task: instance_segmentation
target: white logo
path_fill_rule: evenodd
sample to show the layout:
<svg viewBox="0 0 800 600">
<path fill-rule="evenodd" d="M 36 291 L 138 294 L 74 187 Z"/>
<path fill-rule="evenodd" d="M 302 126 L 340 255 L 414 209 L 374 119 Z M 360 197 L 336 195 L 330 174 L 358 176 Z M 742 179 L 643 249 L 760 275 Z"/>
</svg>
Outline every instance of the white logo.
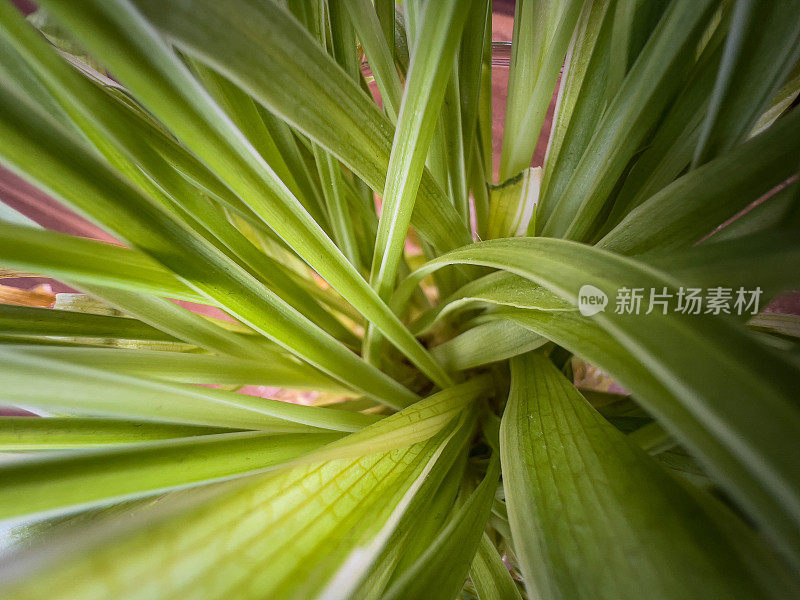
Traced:
<svg viewBox="0 0 800 600">
<path fill-rule="evenodd" d="M 586 284 L 582 286 L 579 291 L 578 298 L 578 304 L 579 312 L 584 316 L 590 317 L 604 310 L 608 303 L 608 297 L 603 291 L 594 286 Z"/>
</svg>

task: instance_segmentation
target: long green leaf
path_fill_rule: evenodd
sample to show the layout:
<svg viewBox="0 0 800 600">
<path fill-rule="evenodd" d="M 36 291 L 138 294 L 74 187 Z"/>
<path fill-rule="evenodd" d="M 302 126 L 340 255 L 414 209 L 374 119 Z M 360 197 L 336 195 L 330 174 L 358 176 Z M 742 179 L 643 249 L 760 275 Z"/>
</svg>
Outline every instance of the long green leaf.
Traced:
<svg viewBox="0 0 800 600">
<path fill-rule="evenodd" d="M 0 466 L 0 519 L 24 514 L 37 515 L 97 506 L 151 495 L 168 490 L 224 480 L 265 471 L 339 438 L 342 434 L 316 433 L 273 435 L 254 432 L 243 432 L 201 436 L 163 441 L 147 442 L 128 447 L 108 448 L 34 457 Z"/>
<path fill-rule="evenodd" d="M 154 327 L 177 339 L 217 353 L 246 358 L 272 352 L 279 347 L 239 323 L 224 321 L 203 316 L 186 309 L 167 299 L 100 286 L 88 284 L 75 284 L 92 296 L 100 299 L 122 312 Z"/>
<path fill-rule="evenodd" d="M 562 2 L 538 2 L 531 0 L 520 0 L 515 6 L 514 32 L 505 125 L 499 176 L 501 183 L 515 176 L 529 166 L 556 84 L 583 3 L 579 0 L 566 0 Z"/>
<path fill-rule="evenodd" d="M 499 461 L 495 455 L 491 461 L 486 475 L 481 483 L 462 506 L 450 517 L 432 543 L 418 559 L 384 594 L 385 600 L 413 599 L 425 597 L 431 600 L 449 600 L 455 597 L 462 586 L 479 543 L 490 512 L 494 492 L 500 472 Z"/>
<path fill-rule="evenodd" d="M 732 551 L 724 534 L 710 522 L 695 500 L 654 462 L 597 414 L 547 358 L 533 353 L 512 360 L 512 387 L 501 428 L 501 447 L 506 501 L 516 551 L 530 596 L 560 598 L 685 598 L 732 597 L 743 593 L 748 597 L 778 597 L 780 592 L 761 589 L 749 568 L 748 560 Z M 628 568 L 635 555 L 637 569 Z M 685 577 L 686 572 L 696 573 L 697 577 Z"/>
<path fill-rule="evenodd" d="M 187 286 L 171 273 L 142 253 L 106 243 L 54 232 L 0 222 L 0 262 L 9 267 L 59 278 L 112 287 L 117 286 L 122 289 L 194 301 L 203 301 L 205 297 Z"/>
<path fill-rule="evenodd" d="M 18 306 L 0 305 L 0 333 L 5 334 L 44 337 L 55 336 L 167 341 L 177 341 L 173 337 L 142 322 L 129 318 L 64 311 L 55 311 L 50 309 Z"/>
<path fill-rule="evenodd" d="M 675 313 L 663 314 L 658 310 L 643 315 L 607 310 L 594 315 L 594 320 L 624 347 L 637 356 L 696 419 L 716 434 L 738 464 L 732 474 L 727 465 L 717 465 L 725 480 L 721 482 L 760 522 L 789 558 L 797 564 L 800 559 L 800 539 L 796 534 L 800 511 L 800 472 L 796 463 L 788 459 L 787 446 L 794 437 L 793 430 L 800 426 L 800 418 L 793 392 L 797 367 L 755 340 L 728 318 Z M 669 276 L 642 263 L 587 246 L 566 241 L 540 238 L 522 238 L 483 242 L 431 261 L 402 286 L 409 287 L 423 276 L 446 264 L 464 262 L 508 270 L 543 285 L 560 296 L 577 304 L 579 287 L 592 284 L 612 299 L 622 287 L 661 291 L 666 288 L 674 296 L 678 284 Z M 760 398 L 757 406 L 752 398 Z"/>
<path fill-rule="evenodd" d="M 466 447 L 456 457 L 452 465 L 428 502 L 418 514 L 411 514 L 400 523 L 382 558 L 384 567 L 380 575 L 364 582 L 376 600 L 383 596 L 387 588 L 394 582 L 402 579 L 407 571 L 413 567 L 418 559 L 430 546 L 452 513 L 461 487 L 467 460 Z"/>
<path fill-rule="evenodd" d="M 601 368 L 634 393 L 639 403 L 662 424 L 669 430 L 672 435 L 699 458 L 708 471 L 731 480 L 746 479 L 741 467 L 716 435 L 707 429 L 696 417 L 678 402 L 673 394 L 644 366 L 591 319 L 584 318 L 575 313 L 544 313 L 537 311 L 520 311 L 508 309 L 492 316 L 497 319 L 508 320 L 531 329 L 531 336 L 543 335 L 584 359 Z M 611 416 L 610 408 L 599 405 L 599 411 Z M 583 393 L 589 399 L 589 392 Z"/>
<path fill-rule="evenodd" d="M 596 129 L 599 121 L 607 107 L 607 79 L 609 66 L 609 51 L 613 29 L 612 13 L 609 1 L 586 3 L 574 33 L 565 61 L 543 167 L 540 202 L 537 207 L 536 220 L 528 230 L 530 234 L 541 231 L 551 215 L 564 189 L 569 181 Z"/>
<path fill-rule="evenodd" d="M 714 77 L 718 70 L 727 28 L 727 17 L 715 28 L 690 74 L 686 84 L 669 109 L 646 147 L 626 175 L 606 224 L 606 230 L 617 224 L 625 214 L 642 203 L 681 175 L 690 164 L 699 137 L 704 115 L 713 87 Z"/>
<path fill-rule="evenodd" d="M 800 249 L 797 244 L 798 228 L 777 228 L 770 231 L 752 234 L 729 240 L 722 240 L 715 243 L 704 243 L 695 247 L 664 253 L 653 253 L 642 256 L 642 260 L 692 285 L 708 288 L 724 286 L 735 291 L 739 289 L 752 290 L 759 288 L 764 297 L 760 306 L 765 306 L 775 297 L 800 285 Z"/>
<path fill-rule="evenodd" d="M 479 324 L 468 329 L 459 335 L 435 347 L 433 352 L 437 359 L 449 368 L 455 371 L 465 370 L 503 360 L 540 347 L 547 343 L 547 338 L 532 335 L 521 327 L 513 323 L 501 322 Z"/>
<path fill-rule="evenodd" d="M 360 380 L 371 390 L 363 390 L 391 403 L 410 404 L 416 396 L 360 359 L 333 338 L 318 328 L 232 261 L 169 216 L 110 169 L 74 137 L 9 90 L 3 89 L 0 93 L 0 105 L 4 106 L 0 125 L 8 142 L 2 148 L 3 155 L 30 177 L 47 185 L 50 191 L 105 223 L 122 238 L 153 256 L 180 276 L 187 284 L 249 326 L 319 367 L 350 383 Z"/>
<path fill-rule="evenodd" d="M 761 3 L 749 0 L 738 0 L 733 8 L 731 23 L 718 73 L 695 151 L 693 166 L 701 164 L 731 148 L 749 132 L 761 114 L 768 108 L 769 104 L 800 57 L 800 2 L 794 1 Z"/>
<path fill-rule="evenodd" d="M 589 235 L 618 178 L 660 116 L 663 109 L 674 96 L 692 63 L 691 59 L 714 4 L 709 0 L 679 0 L 670 4 L 658 25 L 599 123 L 578 164 L 542 231 L 543 235 L 565 237 L 582 241 Z"/>
<path fill-rule="evenodd" d="M 797 192 L 800 187 L 800 182 L 796 181 L 784 187 L 771 196 L 758 203 L 744 214 L 739 216 L 735 220 L 713 234 L 707 241 L 711 243 L 733 239 L 766 231 L 775 231 L 788 222 L 788 218 L 794 208 L 800 201 Z"/>
<path fill-rule="evenodd" d="M 445 97 L 439 120 L 445 146 L 445 165 L 447 173 L 447 188 L 448 194 L 464 223 L 470 223 L 470 210 L 468 194 L 467 173 L 467 150 L 462 111 L 460 82 L 458 70 L 459 62 L 456 58 L 448 85 L 445 90 Z"/>
<path fill-rule="evenodd" d="M 784 84 L 774 97 L 770 106 L 760 117 L 749 134 L 749 136 L 757 135 L 770 126 L 791 106 L 800 93 L 800 61 L 798 61 Z"/>
<path fill-rule="evenodd" d="M 42 418 L 20 417 L 0 417 L 0 448 L 4 450 L 48 450 L 70 448 L 81 448 L 120 444 L 125 444 L 232 432 L 223 428 L 121 420 L 71 417 L 65 418 L 54 417 Z"/>
<path fill-rule="evenodd" d="M 40 105 L 44 106 L 48 113 L 60 123 L 66 126 L 71 126 L 71 121 L 68 116 L 54 99 L 47 89 L 31 70 L 29 65 L 25 59 L 4 36 L 0 34 L 0 72 L 5 80 L 14 82 L 20 87 L 24 88 Z"/>
<path fill-rule="evenodd" d="M 199 76 L 205 87 L 219 104 L 231 118 L 238 129 L 246 135 L 248 140 L 277 175 L 300 201 L 312 217 L 321 225 L 326 223 L 323 210 L 316 195 L 303 192 L 292 171 L 287 164 L 280 147 L 274 138 L 269 126 L 273 121 L 265 121 L 262 109 L 243 91 L 212 70 L 194 60 L 191 65 L 194 72 Z"/>
<path fill-rule="evenodd" d="M 4 27 L 0 33 L 5 36 L 24 54 L 49 88 L 75 120 L 77 124 L 109 160 L 154 198 L 162 198 L 166 192 L 166 208 L 186 221 L 219 249 L 246 266 L 266 284 L 312 320 L 343 340 L 354 341 L 352 334 L 333 318 L 266 256 L 259 252 L 199 195 L 195 189 L 153 152 L 148 141 L 155 137 L 162 140 L 167 137 L 161 130 L 129 110 L 129 106 L 114 101 L 112 96 L 104 93 L 59 57 L 47 43 L 28 26 L 12 7 L 5 5 L 0 8 L 0 14 Z M 48 94 L 46 98 L 36 97 L 44 107 L 53 100 Z M 158 183 L 157 187 L 140 171 L 139 166 Z M 206 337 L 204 344 L 207 348 L 213 335 Z M 175 148 L 175 143 L 167 139 L 168 148 Z M 158 301 L 150 301 L 151 313 Z M 191 320 L 184 315 L 178 322 Z M 197 218 L 202 218 L 204 225 L 198 225 Z M 127 305 L 135 301 L 129 295 Z M 212 347 L 226 347 L 224 343 Z M 236 87 L 232 91 L 241 94 Z M 183 336 L 188 329 L 182 328 Z M 193 342 L 197 339 L 190 335 Z"/>
<path fill-rule="evenodd" d="M 654 254 L 641 257 L 645 262 L 669 273 L 683 283 L 703 288 L 723 286 L 733 291 L 742 288 L 746 290 L 760 289 L 762 307 L 779 293 L 800 285 L 800 278 L 793 273 L 800 272 L 800 252 L 794 242 L 798 232 L 791 230 L 776 230 L 768 233 L 750 235 L 732 240 L 724 240 L 719 244 L 704 244 L 687 250 L 662 254 Z M 469 283 L 412 323 L 412 330 L 423 333 L 445 317 L 470 308 L 501 306 L 549 312 L 576 312 L 576 307 L 543 287 L 521 277 L 505 272 L 496 272 Z M 747 319 L 757 307 L 752 307 L 737 317 Z M 492 350 L 484 350 L 485 354 L 498 351 L 498 346 L 491 345 Z M 460 336 L 466 338 L 471 334 L 469 330 Z M 499 328 L 501 324 L 494 321 L 493 326 Z M 459 341 L 458 346 L 470 351 Z M 477 327 L 489 328 L 485 323 Z"/>
<path fill-rule="evenodd" d="M 402 248 L 410 220 L 430 143 L 433 137 L 435 124 L 441 107 L 466 15 L 465 10 L 458 10 L 454 3 L 443 2 L 428 5 L 419 42 L 413 52 L 406 87 L 400 108 L 383 196 L 384 202 L 379 223 L 376 251 L 371 279 L 372 284 L 384 299 L 393 285 Z"/>
<path fill-rule="evenodd" d="M 89 9 L 88 5 L 80 10 L 59 0 L 46 3 L 59 20 L 67 25 L 87 47 L 112 59 L 108 65 L 142 102 L 157 116 L 194 152 L 274 230 L 372 322 L 395 344 L 436 381 L 446 383 L 448 379 L 431 357 L 369 288 L 366 283 L 286 187 L 201 87 L 151 26 L 145 22 L 133 7 L 116 2 L 112 8 L 107 2 Z M 118 32 L 116 36 L 100 35 L 111 30 Z M 284 306 L 284 319 L 290 311 Z"/>
<path fill-rule="evenodd" d="M 19 351 L 0 348 L 3 360 L 0 372 L 4 400 L 13 404 L 81 414 L 92 414 L 148 420 L 229 427 L 286 431 L 304 431 L 311 427 L 331 428 L 335 430 L 354 431 L 374 421 L 380 417 L 324 408 L 299 405 L 210 388 L 131 376 Z M 49 385 L 31 388 L 30 381 L 37 376 L 47 376 Z"/>
<path fill-rule="evenodd" d="M 63 554 L 44 572 L 19 581 L 24 572 L 16 569 L 14 585 L 3 590 L 7 599 L 44 595 L 50 598 L 84 598 L 99 585 L 118 599 L 143 597 L 182 598 L 188 595 L 201 599 L 226 598 L 233 594 L 244 600 L 268 597 L 289 598 L 348 598 L 391 534 L 451 445 L 464 442 L 452 427 L 432 439 L 400 450 L 354 459 L 344 459 L 295 468 L 283 473 L 259 478 L 201 506 L 158 521 L 120 538 L 113 538 L 82 553 Z M 127 556 L 126 563 L 103 564 L 101 556 Z"/>
<path fill-rule="evenodd" d="M 598 242 L 599 247 L 627 254 L 637 254 L 653 250 L 666 250 L 693 244 L 775 186 L 783 182 L 797 170 L 797 153 L 800 148 L 800 112 L 790 114 L 758 136 L 679 178 L 634 209 L 613 229 Z M 649 227 L 653 223 L 659 223 L 657 228 Z"/>
<path fill-rule="evenodd" d="M 498 272 L 482 277 L 464 286 L 424 314 L 412 324 L 412 330 L 418 334 L 423 333 L 435 325 L 439 320 L 455 311 L 459 311 L 473 306 L 477 303 L 533 309 L 546 311 L 575 310 L 575 307 L 543 288 L 532 284 L 526 279 L 508 273 Z"/>
<path fill-rule="evenodd" d="M 342 0 L 346 7 L 361 44 L 368 58 L 371 70 L 380 92 L 383 106 L 390 120 L 396 125 L 402 99 L 402 85 L 395 66 L 391 48 L 381 29 L 382 24 L 376 11 L 369 0 Z M 394 17 L 392 14 L 392 27 Z M 392 39 L 394 33 L 392 28 Z"/>
<path fill-rule="evenodd" d="M 189 311 L 166 299 L 85 282 L 87 278 L 85 268 L 78 273 L 79 284 L 67 278 L 67 283 L 80 288 L 136 319 L 117 319 L 100 315 L 100 319 L 79 317 L 74 313 L 64 311 L 32 312 L 37 309 L 21 309 L 4 308 L 9 318 L 5 322 L 3 331 L 28 335 L 66 335 L 73 338 L 99 338 L 174 341 L 182 340 L 208 350 L 243 357 L 268 353 L 274 348 L 267 340 L 250 335 L 243 335 L 226 330 L 211 320 Z M 76 255 L 63 252 L 62 239 L 58 238 L 58 245 L 52 250 L 59 259 L 89 258 L 93 265 L 98 254 L 84 254 Z M 82 244 L 90 241 L 66 236 L 67 248 L 74 245 L 83 250 L 101 250 L 100 257 L 106 248 L 97 248 L 98 243 Z M 118 247 L 128 254 L 112 254 L 126 259 L 137 254 Z M 67 275 L 74 269 L 79 269 L 79 264 L 65 265 Z M 12 323 L 14 314 L 31 319 Z M 50 232 L 35 233 L 36 238 L 48 239 Z M 30 252 L 30 238 L 26 230 L 24 238 Z M 159 269 L 161 275 L 171 275 L 166 271 Z M 109 266 L 107 262 L 100 265 L 105 268 Z M 174 283 L 180 285 L 180 281 L 173 278 Z M 46 266 L 55 262 L 48 259 Z M 114 278 L 114 286 L 120 282 Z M 87 279 L 93 280 L 94 274 Z"/>
<path fill-rule="evenodd" d="M 450 424 L 457 422 L 460 430 L 465 430 L 465 426 L 475 415 L 474 407 L 477 400 L 485 396 L 491 389 L 492 380 L 487 376 L 475 378 L 463 384 L 457 385 L 432 395 L 410 407 L 372 424 L 346 437 L 332 442 L 292 461 L 292 466 L 302 464 L 317 464 L 322 461 L 357 458 L 400 449 L 431 439 L 447 428 Z"/>
<path fill-rule="evenodd" d="M 377 107 L 289 15 L 270 0 L 256 6 L 237 0 L 223 8 L 211 1 L 172 3 L 167 11 L 161 3 L 151 0 L 133 0 L 135 4 L 149 20 L 181 48 L 224 74 L 266 107 L 335 156 L 376 191 L 384 190 L 394 131 L 390 122 Z M 468 231 L 429 174 L 424 174 L 420 186 L 420 196 L 411 224 L 440 251 L 455 247 L 470 240 Z M 307 77 L 295 77 L 299 73 L 306 73 Z"/>
<path fill-rule="evenodd" d="M 383 194 L 384 202 L 379 222 L 371 273 L 370 282 L 382 299 L 388 300 L 394 287 L 412 212 L 430 143 L 433 138 L 436 121 L 442 104 L 467 12 L 459 9 L 455 3 L 441 2 L 426 5 L 425 18 L 420 37 L 412 56 L 406 88 L 401 106 L 386 178 L 386 187 Z M 368 331 L 368 356 L 373 355 L 380 342 L 373 332 Z"/>
<path fill-rule="evenodd" d="M 492 36 L 486 34 L 492 22 L 491 12 L 493 4 L 488 0 L 474 0 L 470 6 L 470 12 L 466 19 L 458 56 L 459 97 L 461 106 L 462 135 L 464 147 L 466 168 L 470 166 L 470 154 L 474 151 L 477 138 L 477 127 L 481 88 L 481 76 L 482 66 L 487 45 L 487 38 Z"/>
<path fill-rule="evenodd" d="M 470 569 L 470 577 L 476 589 L 479 600 L 523 600 L 507 568 L 490 538 L 484 533 Z"/>
<path fill-rule="evenodd" d="M 490 383 L 485 377 L 439 393 L 362 431 L 342 439 L 339 433 L 321 433 L 279 436 L 257 433 L 234 433 L 142 444 L 127 448 L 115 448 L 77 454 L 48 456 L 20 462 L 1 468 L 3 500 L 0 504 L 0 515 L 7 517 L 23 511 L 27 514 L 89 506 L 147 495 L 160 491 L 248 475 L 291 463 L 318 464 L 323 461 L 353 458 L 395 450 L 430 439 L 439 432 L 480 395 L 488 391 Z M 29 499 L 24 505 L 17 500 L 23 496 Z"/>
<path fill-rule="evenodd" d="M 345 185 L 341 168 L 337 160 L 332 156 L 315 147 L 315 153 L 319 177 L 325 198 L 334 239 L 346 257 L 358 270 L 362 270 L 362 266 L 351 214 L 348 208 Z"/>
<path fill-rule="evenodd" d="M 88 366 L 119 373 L 144 376 L 171 381 L 205 384 L 248 384 L 293 389 L 316 390 L 342 394 L 353 394 L 349 389 L 338 384 L 307 365 L 295 361 L 280 352 L 261 350 L 258 360 L 190 353 L 170 352 L 135 349 L 87 348 L 17 346 L 15 351 L 37 356 L 64 361 L 71 364 Z"/>
<path fill-rule="evenodd" d="M 395 23 L 395 2 L 392 0 L 376 0 L 374 9 L 377 15 L 381 30 L 385 39 L 392 57 L 396 56 Z"/>
</svg>

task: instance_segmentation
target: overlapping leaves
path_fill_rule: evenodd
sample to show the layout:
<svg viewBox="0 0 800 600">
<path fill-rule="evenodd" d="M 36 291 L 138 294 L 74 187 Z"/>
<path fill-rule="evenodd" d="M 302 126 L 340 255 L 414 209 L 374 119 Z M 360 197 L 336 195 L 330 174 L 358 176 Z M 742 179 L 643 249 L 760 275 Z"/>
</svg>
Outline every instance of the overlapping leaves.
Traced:
<svg viewBox="0 0 800 600">
<path fill-rule="evenodd" d="M 486 598 L 796 597 L 800 567 L 800 473 L 797 466 L 797 320 L 790 315 L 687 315 L 645 306 L 639 315 L 609 308 L 589 318 L 576 311 L 578 289 L 590 284 L 612 298 L 621 287 L 675 294 L 682 286 L 760 289 L 766 302 L 799 285 L 797 172 L 800 114 L 795 110 L 800 6 L 796 0 L 770 3 L 698 1 L 517 3 L 499 182 L 492 179 L 491 2 L 344 0 L 177 0 L 45 1 L 30 25 L 9 2 L 0 2 L 0 159 L 11 169 L 120 240 L 119 246 L 49 231 L 4 205 L 0 213 L 0 260 L 5 276 L 52 276 L 90 296 L 60 296 L 55 309 L 0 305 L 0 403 L 33 412 L 39 417 L 0 417 L 0 504 L 0 519 L 17 521 L 24 542 L 0 572 L 2 598 Z M 579 358 L 600 368 L 631 396 L 575 389 Z M 555 93 L 555 115 L 542 171 L 529 165 Z M 208 318 L 186 308 L 194 301 L 227 313 Z M 236 392 L 244 385 L 261 386 L 259 396 Z"/>
</svg>

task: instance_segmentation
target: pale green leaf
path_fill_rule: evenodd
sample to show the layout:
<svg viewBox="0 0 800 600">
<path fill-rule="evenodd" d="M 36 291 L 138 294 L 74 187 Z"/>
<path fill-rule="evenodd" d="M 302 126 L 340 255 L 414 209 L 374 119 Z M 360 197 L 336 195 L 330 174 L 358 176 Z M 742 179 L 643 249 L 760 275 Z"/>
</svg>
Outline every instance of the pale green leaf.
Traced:
<svg viewBox="0 0 800 600">
<path fill-rule="evenodd" d="M 479 600 L 522 600 L 520 593 L 500 555 L 488 536 L 484 534 L 481 539 L 470 569 L 470 577 L 476 589 Z"/>
<path fill-rule="evenodd" d="M 388 588 L 383 597 L 389 600 L 428 598 L 432 600 L 449 600 L 455 597 L 462 586 L 479 543 L 490 512 L 494 491 L 499 475 L 499 460 L 495 455 L 490 462 L 487 472 L 482 482 L 461 507 L 457 508 L 425 551 L 407 571 Z"/>
<path fill-rule="evenodd" d="M 775 313 L 762 313 L 752 318 L 747 324 L 751 327 L 760 330 L 765 331 L 794 339 L 800 339 L 800 315 Z"/>
<path fill-rule="evenodd" d="M 536 224 L 532 220 L 539 197 L 542 174 L 541 166 L 525 169 L 515 177 L 501 184 L 490 189 L 489 219 L 486 239 L 521 236 Z"/>
<path fill-rule="evenodd" d="M 313 433 L 274 435 L 253 432 L 195 436 L 173 440 L 146 442 L 133 445 L 30 457 L 0 466 L 0 518 L 10 518 L 22 514 L 39 516 L 133 499 L 188 486 L 215 482 L 265 471 L 337 439 L 342 434 L 328 433 Z"/>
<path fill-rule="evenodd" d="M 547 339 L 539 336 L 531 336 L 529 332 L 515 323 L 500 322 L 485 323 L 474 326 L 448 341 L 433 348 L 433 355 L 451 370 L 460 371 L 500 361 L 540 347 L 547 343 Z"/>
<path fill-rule="evenodd" d="M 533 309 L 546 311 L 575 310 L 574 306 L 554 295 L 544 288 L 530 283 L 530 281 L 518 276 L 502 272 L 496 272 L 470 282 L 451 295 L 441 300 L 439 304 L 422 315 L 411 325 L 412 331 L 422 335 L 443 318 L 463 310 L 482 305 L 494 305 Z"/>
<path fill-rule="evenodd" d="M 757 135 L 770 126 L 792 105 L 800 93 L 800 62 L 798 62 L 788 77 L 786 82 L 777 93 L 773 99 L 769 108 L 764 112 L 750 131 L 749 136 Z"/>
<path fill-rule="evenodd" d="M 533 0 L 518 0 L 515 9 L 514 32 L 503 142 L 499 173 L 499 182 L 503 183 L 529 167 L 539 136 L 573 32 L 581 12 L 582 1 L 576 0 L 565 0 L 561 2 L 537 2 Z"/>
<path fill-rule="evenodd" d="M 232 431 L 222 428 L 138 421 L 71 417 L 67 418 L 52 417 L 44 418 L 21 417 L 0 417 L 0 447 L 3 451 L 10 450 L 48 450 L 70 448 L 81 448 L 117 444 L 125 444 L 212 434 L 227 433 Z"/>
<path fill-rule="evenodd" d="M 133 376 L 24 352 L 0 347 L 3 360 L 0 371 L 4 401 L 17 405 L 94 415 L 250 429 L 265 429 L 271 431 L 306 431 L 310 427 L 320 427 L 353 432 L 381 417 L 294 404 L 204 387 Z M 34 378 L 47 376 L 48 386 L 29 386 Z"/>
<path fill-rule="evenodd" d="M 28 355 L 54 359 L 77 365 L 82 365 L 117 373 L 142 376 L 170 381 L 218 385 L 245 384 L 294 389 L 315 390 L 348 395 L 353 392 L 307 365 L 296 361 L 284 354 L 264 349 L 260 350 L 258 359 L 219 356 L 203 354 L 134 349 L 17 346 L 14 350 Z"/>
<path fill-rule="evenodd" d="M 748 597 L 780 597 L 763 589 L 748 570 L 748 561 L 730 548 L 723 532 L 713 525 L 691 496 L 660 467 L 597 414 L 546 357 L 534 354 L 512 359 L 512 388 L 500 432 L 506 500 L 516 551 L 530 596 L 558 598 L 685 598 L 732 597 L 743 593 Z M 634 555 L 637 567 L 629 569 Z"/>
<path fill-rule="evenodd" d="M 138 340 L 176 341 L 173 337 L 142 322 L 129 318 L 62 311 L 41 308 L 5 305 L 0 305 L 0 333 L 5 334 L 42 337 L 55 336 L 98 338 L 110 338 Z"/>
<path fill-rule="evenodd" d="M 398 117 L 398 124 L 387 172 L 383 197 L 384 201 L 379 222 L 370 282 L 382 299 L 388 300 L 393 289 L 427 154 L 452 68 L 466 15 L 454 2 L 427 3 L 419 42 L 415 45 L 409 69 L 408 79 Z M 368 342 L 371 350 L 380 343 L 374 335 Z M 449 379 L 444 375 L 445 382 Z"/>
<path fill-rule="evenodd" d="M 205 297 L 187 286 L 173 274 L 145 255 L 130 249 L 102 242 L 34 228 L 0 223 L 0 262 L 8 267 L 74 281 L 181 299 L 203 301 Z"/>
<path fill-rule="evenodd" d="M 200 598 L 227 598 L 233 593 L 242 600 L 270 597 L 305 599 L 316 597 L 347 598 L 410 506 L 449 445 L 461 445 L 452 427 L 435 438 L 398 450 L 355 459 L 344 459 L 295 468 L 280 474 L 262 477 L 236 487 L 222 497 L 166 519 L 157 520 L 135 532 L 94 545 L 80 553 L 51 557 L 46 572 L 20 580 L 23 570 L 12 571 L 17 581 L 3 592 L 8 599 L 44 595 L 50 598 L 90 598 L 94 591 L 117 598 L 182 598 L 190 595 Z M 105 563 L 103 557 L 125 555 L 126 562 Z"/>
</svg>

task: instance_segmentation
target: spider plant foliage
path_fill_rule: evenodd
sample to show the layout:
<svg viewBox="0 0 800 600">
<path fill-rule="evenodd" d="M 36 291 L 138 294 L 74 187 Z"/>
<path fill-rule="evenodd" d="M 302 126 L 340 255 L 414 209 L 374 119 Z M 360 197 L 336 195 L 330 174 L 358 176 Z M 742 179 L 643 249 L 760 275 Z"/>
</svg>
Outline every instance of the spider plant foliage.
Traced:
<svg viewBox="0 0 800 600">
<path fill-rule="evenodd" d="M 503 141 L 492 164 L 492 0 L 119 0 L 46 0 L 26 19 L 9 0 L 0 0 L 0 164 L 83 217 L 119 245 L 49 230 L 0 203 L 0 277 L 53 277 L 81 293 L 60 295 L 53 309 L 26 291 L 0 307 L 0 404 L 39 415 L 0 417 L 0 599 L 404 599 L 446 600 L 800 598 L 800 317 L 758 311 L 783 292 L 800 289 L 800 111 L 791 109 L 800 91 L 800 3 L 796 0 L 516 0 Z M 531 166 L 542 129 L 550 131 L 544 165 Z M 273 393 L 249 393 L 245 386 L 267 386 Z"/>
</svg>

